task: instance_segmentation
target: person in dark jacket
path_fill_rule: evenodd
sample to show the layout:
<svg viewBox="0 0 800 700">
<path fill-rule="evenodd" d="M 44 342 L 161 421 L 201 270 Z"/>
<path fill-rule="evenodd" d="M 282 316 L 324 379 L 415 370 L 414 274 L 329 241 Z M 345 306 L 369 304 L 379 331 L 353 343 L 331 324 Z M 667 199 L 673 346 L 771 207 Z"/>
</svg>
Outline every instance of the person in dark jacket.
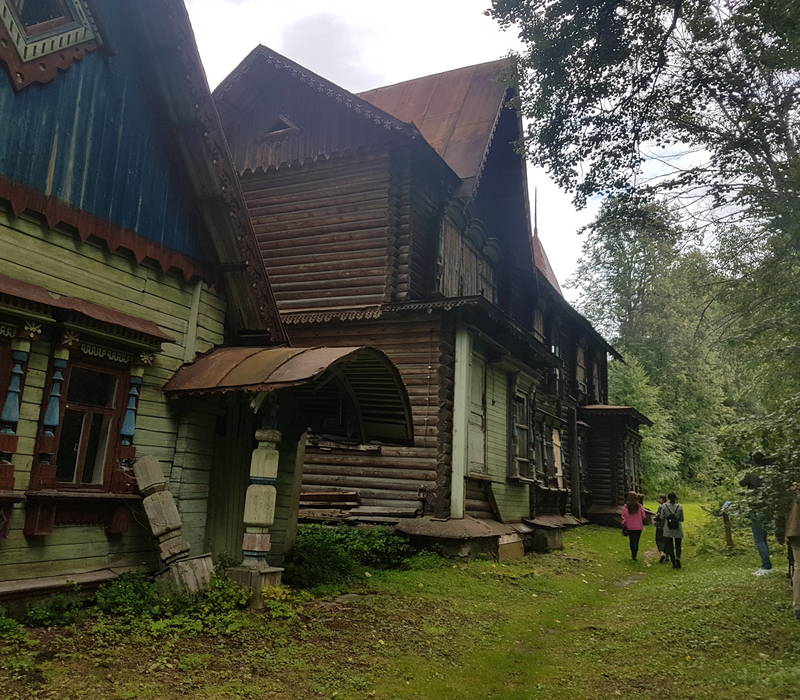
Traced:
<svg viewBox="0 0 800 700">
<path fill-rule="evenodd" d="M 674 569 L 681 569 L 682 540 L 684 536 L 683 526 L 684 516 L 684 512 L 682 507 L 677 501 L 677 496 L 674 492 L 670 492 L 667 497 L 668 501 L 660 507 L 659 512 L 664 522 L 663 529 L 663 535 L 666 540 L 667 547 L 666 551 Z"/>
<path fill-rule="evenodd" d="M 659 563 L 663 563 L 668 560 L 667 549 L 667 545 L 666 540 L 663 534 L 663 529 L 664 523 L 661 517 L 661 507 L 667 500 L 666 496 L 660 495 L 658 498 L 658 502 L 659 506 L 653 521 L 655 533 L 655 541 L 657 549 L 660 555 Z"/>
</svg>

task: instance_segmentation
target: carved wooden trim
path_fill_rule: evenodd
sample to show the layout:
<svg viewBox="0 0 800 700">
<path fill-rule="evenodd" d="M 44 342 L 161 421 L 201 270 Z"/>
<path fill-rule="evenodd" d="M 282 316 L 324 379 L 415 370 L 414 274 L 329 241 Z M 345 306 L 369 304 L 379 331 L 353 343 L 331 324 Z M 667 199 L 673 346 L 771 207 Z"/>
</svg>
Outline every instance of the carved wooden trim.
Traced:
<svg viewBox="0 0 800 700">
<path fill-rule="evenodd" d="M 199 277 L 211 285 L 216 284 L 216 276 L 211 265 L 195 259 L 146 238 L 130 230 L 125 229 L 37 190 L 0 176 L 0 199 L 8 201 L 13 216 L 19 216 L 27 210 L 44 216 L 47 226 L 51 229 L 63 224 L 75 230 L 83 242 L 92 236 L 104 241 L 112 252 L 122 249 L 130 251 L 140 265 L 146 258 L 158 263 L 163 271 L 178 270 L 186 280 Z"/>
</svg>

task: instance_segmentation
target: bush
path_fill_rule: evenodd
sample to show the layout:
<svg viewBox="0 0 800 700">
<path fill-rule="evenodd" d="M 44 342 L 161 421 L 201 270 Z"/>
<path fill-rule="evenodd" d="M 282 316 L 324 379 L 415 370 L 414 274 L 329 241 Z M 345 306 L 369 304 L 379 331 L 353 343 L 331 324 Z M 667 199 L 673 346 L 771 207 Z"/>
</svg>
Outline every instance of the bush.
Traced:
<svg viewBox="0 0 800 700">
<path fill-rule="evenodd" d="M 362 567 L 383 568 L 399 568 L 414 551 L 406 539 L 383 527 L 358 528 L 345 525 L 330 526 L 312 525 L 300 525 L 295 545 L 288 555 L 285 565 L 284 580 L 291 585 L 307 588 L 353 580 L 361 574 Z"/>
<path fill-rule="evenodd" d="M 99 610 L 110 615 L 127 617 L 150 616 L 158 616 L 167 612 L 171 603 L 158 593 L 154 583 L 147 575 L 139 573 L 127 573 L 111 582 L 100 587 L 95 595 L 95 602 Z"/>
<path fill-rule="evenodd" d="M 0 607 L 0 639 L 20 639 L 26 636 L 24 627 L 17 621 L 9 617 L 7 617 L 4 609 Z"/>
<path fill-rule="evenodd" d="M 24 622 L 31 626 L 43 627 L 64 626 L 74 623 L 77 619 L 83 604 L 77 593 L 56 594 L 49 597 L 40 602 L 33 604 L 27 611 L 24 617 Z"/>
</svg>

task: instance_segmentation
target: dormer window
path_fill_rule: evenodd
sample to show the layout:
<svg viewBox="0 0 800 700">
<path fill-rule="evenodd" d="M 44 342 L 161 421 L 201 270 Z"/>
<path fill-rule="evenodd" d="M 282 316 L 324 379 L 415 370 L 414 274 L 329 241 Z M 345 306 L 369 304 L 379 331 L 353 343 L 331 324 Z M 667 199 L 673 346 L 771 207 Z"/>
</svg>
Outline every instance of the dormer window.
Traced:
<svg viewBox="0 0 800 700">
<path fill-rule="evenodd" d="M 64 0 L 9 0 L 9 3 L 15 11 L 26 33 L 31 37 L 51 30 L 66 23 L 74 21 L 74 17 L 68 3 Z"/>
<path fill-rule="evenodd" d="M 272 123 L 265 135 L 266 138 L 273 138 L 300 133 L 300 128 L 285 116 L 279 115 Z"/>
<path fill-rule="evenodd" d="M 102 41 L 89 8 L 85 0 L 0 0 L 0 61 L 4 62 L 15 89 L 19 90 L 34 82 L 45 83 L 55 78 L 59 72 L 67 70 L 72 64 L 100 46 Z"/>
</svg>

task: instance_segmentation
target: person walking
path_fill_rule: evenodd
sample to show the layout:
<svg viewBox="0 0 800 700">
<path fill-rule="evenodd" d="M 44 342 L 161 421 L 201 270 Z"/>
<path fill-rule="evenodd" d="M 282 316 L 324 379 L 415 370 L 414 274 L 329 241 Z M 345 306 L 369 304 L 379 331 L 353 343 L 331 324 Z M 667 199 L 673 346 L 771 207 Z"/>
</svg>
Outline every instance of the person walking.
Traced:
<svg viewBox="0 0 800 700">
<path fill-rule="evenodd" d="M 621 518 L 623 533 L 627 532 L 632 561 L 636 561 L 639 547 L 639 543 L 644 526 L 645 514 L 644 508 L 639 502 L 638 495 L 632 491 L 627 494 L 626 502 L 622 509 Z"/>
<path fill-rule="evenodd" d="M 752 573 L 756 576 L 770 575 L 773 571 L 768 541 L 768 531 L 763 519 L 758 510 L 752 509 L 748 514 L 748 518 L 755 546 L 760 558 L 761 567 Z M 748 473 L 739 481 L 739 485 L 748 489 L 756 498 L 760 494 L 762 481 L 756 474 Z M 761 453 L 755 453 L 752 458 L 756 464 L 762 465 L 764 459 Z"/>
<path fill-rule="evenodd" d="M 684 512 L 682 507 L 677 501 L 677 496 L 674 492 L 670 492 L 667 497 L 667 502 L 660 507 L 659 512 L 664 523 L 663 528 L 663 535 L 666 541 L 666 551 L 674 569 L 681 569 L 682 540 L 684 535 L 682 524 L 684 520 Z"/>
<path fill-rule="evenodd" d="M 654 519 L 655 541 L 657 549 L 660 555 L 659 563 L 663 563 L 668 560 L 666 538 L 664 537 L 663 530 L 664 522 L 661 516 L 661 507 L 667 500 L 666 496 L 660 495 L 657 500 L 659 505 L 656 513 Z"/>
</svg>

